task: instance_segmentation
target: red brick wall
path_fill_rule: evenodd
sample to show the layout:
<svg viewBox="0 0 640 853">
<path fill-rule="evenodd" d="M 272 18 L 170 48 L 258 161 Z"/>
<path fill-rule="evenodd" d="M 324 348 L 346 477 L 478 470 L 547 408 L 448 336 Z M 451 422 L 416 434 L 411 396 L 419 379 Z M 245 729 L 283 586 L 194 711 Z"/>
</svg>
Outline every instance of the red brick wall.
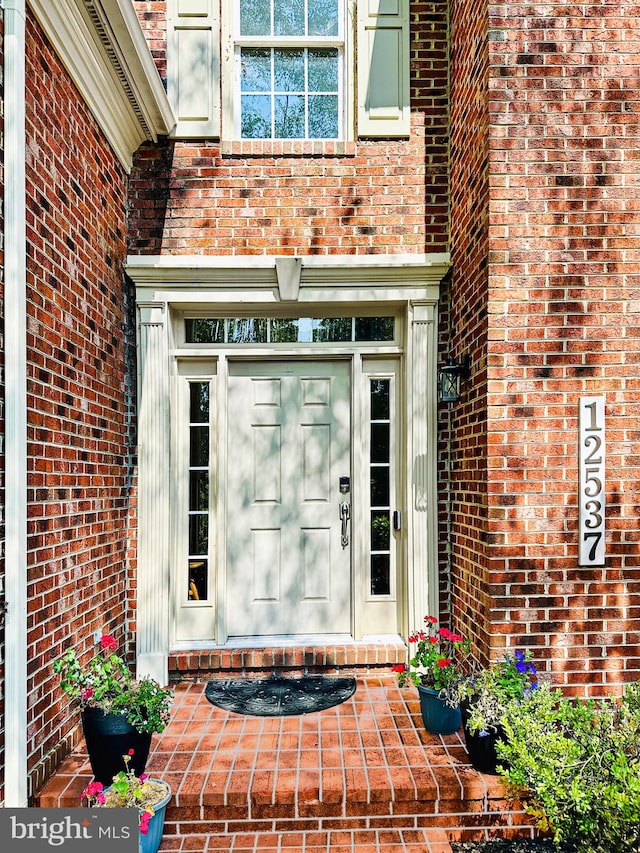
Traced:
<svg viewBox="0 0 640 853">
<path fill-rule="evenodd" d="M 442 312 L 441 361 L 451 354 L 458 362 L 466 355 L 471 356 L 472 376 L 462 386 L 462 399 L 458 404 L 440 406 L 441 566 L 449 594 L 454 623 L 462 626 L 480 653 L 486 656 L 489 630 L 486 616 L 490 603 L 487 569 L 487 405 L 487 275 L 489 188 L 488 89 L 488 56 L 486 42 L 487 0 L 453 0 L 450 9 L 450 166 L 451 200 L 450 242 L 453 269 L 447 303 L 447 312 Z"/>
<path fill-rule="evenodd" d="M 29 765 L 35 789 L 61 752 L 70 741 L 79 718 L 62 696 L 51 668 L 53 660 L 70 645 L 87 656 L 93 653 L 93 632 L 106 630 L 125 643 L 127 517 L 133 445 L 130 328 L 122 269 L 125 256 L 126 176 L 63 68 L 32 19 L 27 20 L 27 78 L 28 400 L 28 651 L 29 702 L 28 715 Z"/>
<path fill-rule="evenodd" d="M 445 250 L 447 210 L 446 67 L 446 3 L 411 3 L 413 30 L 411 50 L 412 86 L 412 135 L 408 141 L 361 141 L 354 145 L 348 156 L 230 156 L 222 153 L 219 143 L 177 142 L 142 147 L 131 180 L 130 242 L 133 253 L 216 254 L 220 255 L 416 253 Z M 160 72 L 165 72 L 162 55 L 163 25 L 158 19 L 164 12 L 163 2 L 137 2 L 136 7 L 153 48 Z"/>
<path fill-rule="evenodd" d="M 640 270 L 638 263 L 640 196 L 638 181 L 640 20 L 636 3 L 623 1 L 580 4 L 551 3 L 539 8 L 518 2 L 490 7 L 489 76 L 490 153 L 489 254 L 487 413 L 488 461 L 487 548 L 477 543 L 478 560 L 488 553 L 488 577 L 481 596 L 491 615 L 489 646 L 496 655 L 506 646 L 531 646 L 539 662 L 567 689 L 577 694 L 607 692 L 640 675 L 639 639 L 640 592 L 637 467 L 640 456 L 639 382 Z M 607 563 L 601 570 L 577 567 L 577 408 L 580 395 L 605 394 L 608 437 L 607 496 L 608 506 Z M 472 426 L 459 419 L 455 429 L 462 442 Z M 455 560 L 465 566 L 461 546 Z"/>
</svg>

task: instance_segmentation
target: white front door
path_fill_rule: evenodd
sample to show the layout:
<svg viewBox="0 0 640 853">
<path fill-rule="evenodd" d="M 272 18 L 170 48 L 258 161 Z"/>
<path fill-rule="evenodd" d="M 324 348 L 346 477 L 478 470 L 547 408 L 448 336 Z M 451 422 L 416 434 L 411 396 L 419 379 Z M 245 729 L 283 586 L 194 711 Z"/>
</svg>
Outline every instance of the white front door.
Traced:
<svg viewBox="0 0 640 853">
<path fill-rule="evenodd" d="M 228 410 L 227 533 L 227 632 L 229 636 L 261 636 L 291 634 L 351 633 L 351 570 L 350 521 L 343 526 L 340 515 L 340 503 L 350 503 L 350 494 L 340 494 L 340 477 L 350 477 L 350 364 L 344 361 L 240 363 L 229 364 Z"/>
</svg>

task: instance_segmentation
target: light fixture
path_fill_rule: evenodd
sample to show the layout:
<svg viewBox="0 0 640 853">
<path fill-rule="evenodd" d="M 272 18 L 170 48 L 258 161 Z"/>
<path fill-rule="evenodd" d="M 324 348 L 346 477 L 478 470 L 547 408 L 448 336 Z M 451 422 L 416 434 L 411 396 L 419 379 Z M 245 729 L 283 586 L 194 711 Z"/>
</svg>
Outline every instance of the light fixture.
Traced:
<svg viewBox="0 0 640 853">
<path fill-rule="evenodd" d="M 440 367 L 439 374 L 439 398 L 441 402 L 454 403 L 459 401 L 461 396 L 461 380 L 469 378 L 471 370 L 471 357 L 467 353 L 458 365 L 453 357 L 449 357 L 446 363 Z"/>
</svg>

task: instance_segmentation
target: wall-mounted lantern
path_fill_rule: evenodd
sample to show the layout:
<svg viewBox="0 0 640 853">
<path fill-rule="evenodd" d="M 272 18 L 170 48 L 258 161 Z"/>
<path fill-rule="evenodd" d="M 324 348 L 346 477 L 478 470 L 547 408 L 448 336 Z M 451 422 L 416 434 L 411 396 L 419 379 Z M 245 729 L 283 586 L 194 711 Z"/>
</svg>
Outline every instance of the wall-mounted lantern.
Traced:
<svg viewBox="0 0 640 853">
<path fill-rule="evenodd" d="M 468 354 L 463 357 L 461 362 L 458 365 L 453 357 L 449 357 L 446 363 L 440 367 L 439 374 L 439 398 L 441 402 L 454 403 L 459 401 L 461 396 L 461 381 L 470 377 L 471 369 L 471 358 Z"/>
</svg>

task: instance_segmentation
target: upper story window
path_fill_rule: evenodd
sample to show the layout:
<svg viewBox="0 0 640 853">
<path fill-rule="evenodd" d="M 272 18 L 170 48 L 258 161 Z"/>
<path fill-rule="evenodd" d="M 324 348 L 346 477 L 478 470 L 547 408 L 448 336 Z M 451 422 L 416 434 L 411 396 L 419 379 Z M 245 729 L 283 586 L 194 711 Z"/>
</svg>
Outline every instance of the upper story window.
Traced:
<svg viewBox="0 0 640 853">
<path fill-rule="evenodd" d="M 356 137 L 407 137 L 410 131 L 409 41 L 409 0 L 167 0 L 167 91 L 178 122 L 172 135 L 184 138 L 219 138 L 225 141 L 264 140 L 350 140 Z"/>
<path fill-rule="evenodd" d="M 237 138 L 306 139 L 333 139 L 342 137 L 342 89 L 344 58 L 343 0 L 242 0 L 237 4 L 234 25 L 234 121 Z"/>
</svg>

